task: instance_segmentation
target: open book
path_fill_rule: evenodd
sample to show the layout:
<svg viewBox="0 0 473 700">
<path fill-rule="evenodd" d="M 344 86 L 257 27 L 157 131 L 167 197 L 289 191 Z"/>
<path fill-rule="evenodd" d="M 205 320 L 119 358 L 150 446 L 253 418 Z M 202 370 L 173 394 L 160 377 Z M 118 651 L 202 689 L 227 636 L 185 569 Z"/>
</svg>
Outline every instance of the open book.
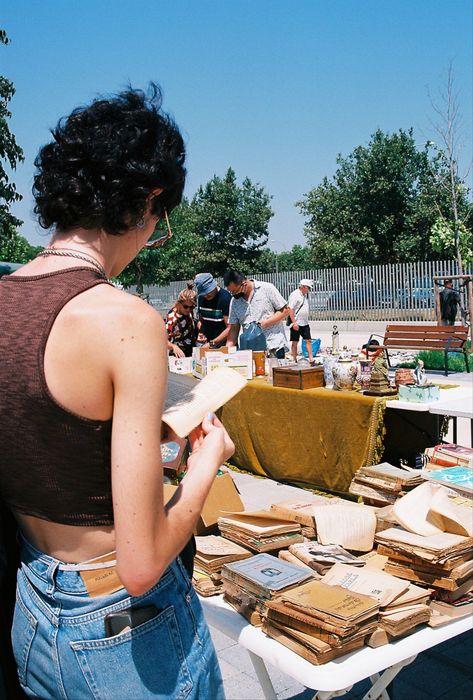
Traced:
<svg viewBox="0 0 473 700">
<path fill-rule="evenodd" d="M 444 532 L 466 536 L 473 536 L 473 499 L 459 494 L 443 486 L 428 482 L 424 483 L 416 488 L 396 502 L 393 507 L 394 514 L 398 522 L 406 529 L 416 534 L 425 536 L 434 535 Z"/>
<path fill-rule="evenodd" d="M 186 437 L 195 428 L 199 425 L 207 414 L 215 411 L 222 406 L 246 386 L 247 382 L 237 371 L 223 367 L 213 371 L 183 395 L 181 399 L 165 410 L 162 419 L 179 437 Z"/>
</svg>

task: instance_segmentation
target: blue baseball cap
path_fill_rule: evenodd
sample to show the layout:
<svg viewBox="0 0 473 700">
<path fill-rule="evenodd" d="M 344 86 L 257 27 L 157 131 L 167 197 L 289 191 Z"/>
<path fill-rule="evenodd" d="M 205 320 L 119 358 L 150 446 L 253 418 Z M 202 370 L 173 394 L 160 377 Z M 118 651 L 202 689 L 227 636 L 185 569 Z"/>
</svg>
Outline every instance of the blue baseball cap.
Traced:
<svg viewBox="0 0 473 700">
<path fill-rule="evenodd" d="M 210 273 L 200 273 L 196 275 L 194 280 L 194 284 L 197 290 L 197 294 L 200 296 L 206 295 L 213 291 L 217 287 L 217 283 L 213 277 Z"/>
</svg>

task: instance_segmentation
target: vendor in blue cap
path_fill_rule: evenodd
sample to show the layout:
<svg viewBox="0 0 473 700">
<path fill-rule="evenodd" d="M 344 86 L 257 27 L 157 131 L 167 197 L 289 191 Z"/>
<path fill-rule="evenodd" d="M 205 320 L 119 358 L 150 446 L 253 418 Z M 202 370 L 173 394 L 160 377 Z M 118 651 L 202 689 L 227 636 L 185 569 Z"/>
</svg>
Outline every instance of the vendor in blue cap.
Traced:
<svg viewBox="0 0 473 700">
<path fill-rule="evenodd" d="M 229 331 L 228 319 L 231 296 L 229 292 L 219 286 L 211 274 L 204 272 L 196 275 L 194 282 L 198 297 L 198 302 L 197 313 L 200 325 L 200 332 L 198 340 L 204 343 L 204 347 L 208 346 L 212 348 L 217 348 L 226 344 L 226 341 Z"/>
</svg>

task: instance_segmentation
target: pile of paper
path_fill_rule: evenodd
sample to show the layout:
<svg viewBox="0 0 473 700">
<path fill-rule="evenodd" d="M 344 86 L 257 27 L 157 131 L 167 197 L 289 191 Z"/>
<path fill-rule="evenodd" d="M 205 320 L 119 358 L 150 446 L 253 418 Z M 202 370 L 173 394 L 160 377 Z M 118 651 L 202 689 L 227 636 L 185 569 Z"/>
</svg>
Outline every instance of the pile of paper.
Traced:
<svg viewBox="0 0 473 700">
<path fill-rule="evenodd" d="M 324 663 L 363 646 L 365 639 L 376 629 L 379 604 L 373 598 L 349 591 L 339 586 L 332 586 L 319 581 L 311 581 L 279 595 L 275 600 L 267 602 L 263 625 L 264 632 L 301 656 L 315 664 Z"/>
<path fill-rule="evenodd" d="M 299 523 L 301 526 L 302 535 L 307 538 L 312 539 L 316 537 L 316 527 L 313 509 L 314 505 L 323 505 L 332 506 L 342 501 L 337 497 L 329 497 L 314 495 L 308 493 L 304 500 L 299 500 L 293 499 L 272 504 L 270 508 L 271 512 L 283 519 Z"/>
<path fill-rule="evenodd" d="M 194 562 L 193 584 L 195 588 L 201 595 L 206 597 L 220 594 L 223 590 L 223 585 L 221 573 L 223 566 L 229 563 L 246 559 L 252 556 L 250 552 L 237 544 L 218 536 L 211 535 L 209 536 L 199 536 L 195 538 L 196 546 L 196 552 Z"/>
<path fill-rule="evenodd" d="M 401 495 L 423 482 L 418 470 L 397 467 L 385 462 L 380 464 L 360 468 L 355 474 L 349 488 L 349 492 L 362 498 L 365 503 L 377 506 L 385 506 L 394 503 Z"/>
<path fill-rule="evenodd" d="M 421 535 L 413 533 L 401 528 L 390 528 L 377 534 L 375 539 L 378 543 L 378 553 L 389 557 L 383 569 L 389 573 L 412 582 L 433 588 L 454 591 L 473 577 L 473 538 L 446 532 L 432 535 Z"/>
<path fill-rule="evenodd" d="M 344 564 L 337 564 L 323 577 L 322 582 L 331 585 L 337 585 L 354 592 L 370 596 L 377 600 L 380 606 L 377 629 L 368 639 L 367 644 L 371 646 L 378 646 L 387 642 L 394 638 L 410 633 L 420 624 L 428 622 L 430 618 L 430 609 L 428 605 L 432 590 L 419 587 L 376 568 L 372 568 L 369 563 L 363 569 Z"/>
<path fill-rule="evenodd" d="M 299 523 L 284 520 L 270 511 L 262 510 L 253 512 L 245 511 L 226 515 L 218 518 L 218 526 L 221 533 L 224 537 L 246 547 L 255 552 L 275 551 L 286 548 L 290 545 L 304 540 Z"/>
<path fill-rule="evenodd" d="M 356 557 L 337 545 L 323 545 L 316 542 L 303 542 L 305 543 L 294 544 L 289 547 L 289 552 L 302 562 L 319 574 L 323 575 L 338 562 L 341 562 L 359 567 L 364 566 L 365 562 Z"/>
<path fill-rule="evenodd" d="M 286 562 L 269 554 L 260 554 L 243 561 L 224 565 L 222 572 L 224 599 L 254 625 L 261 625 L 262 619 L 266 604 L 279 593 L 294 587 L 302 582 L 312 578 L 311 572 Z"/>
</svg>

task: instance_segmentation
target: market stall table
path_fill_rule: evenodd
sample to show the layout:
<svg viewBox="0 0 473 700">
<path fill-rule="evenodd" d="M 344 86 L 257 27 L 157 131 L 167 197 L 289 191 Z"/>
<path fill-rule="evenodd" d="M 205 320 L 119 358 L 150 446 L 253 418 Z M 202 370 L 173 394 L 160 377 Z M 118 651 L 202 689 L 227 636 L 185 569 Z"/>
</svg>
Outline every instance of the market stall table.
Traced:
<svg viewBox="0 0 473 700">
<path fill-rule="evenodd" d="M 300 390 L 275 387 L 263 379 L 249 381 L 247 387 L 219 410 L 219 415 L 236 445 L 236 450 L 231 462 L 238 467 L 262 475 L 346 494 L 354 473 L 363 466 L 377 463 L 383 460 L 397 464 L 403 458 L 414 466 L 416 454 L 438 442 L 437 419 L 424 407 L 418 409 L 418 405 L 366 396 L 356 392 L 342 392 L 327 388 Z"/>
<path fill-rule="evenodd" d="M 276 641 L 266 636 L 261 629 L 251 625 L 223 600 L 222 596 L 207 598 L 200 598 L 206 619 L 209 625 L 231 638 L 248 651 L 257 676 L 266 700 L 276 700 L 276 694 L 266 667 L 267 662 L 305 686 L 318 691 L 315 697 L 319 700 L 328 700 L 349 691 L 354 684 L 368 678 L 373 682 L 370 690 L 362 700 L 373 700 L 380 697 L 387 698 L 386 688 L 403 668 L 415 660 L 418 654 L 445 641 L 472 629 L 472 620 L 471 616 L 434 629 L 424 625 L 411 635 L 377 648 L 366 647 L 320 666 L 314 665 L 307 661 Z"/>
<path fill-rule="evenodd" d="M 466 418 L 470 420 L 470 446 L 473 447 L 473 397 L 470 393 L 468 396 L 454 400 L 447 400 L 439 401 L 429 406 L 429 412 L 434 415 L 453 417 L 453 442 L 457 444 L 457 418 Z"/>
</svg>

